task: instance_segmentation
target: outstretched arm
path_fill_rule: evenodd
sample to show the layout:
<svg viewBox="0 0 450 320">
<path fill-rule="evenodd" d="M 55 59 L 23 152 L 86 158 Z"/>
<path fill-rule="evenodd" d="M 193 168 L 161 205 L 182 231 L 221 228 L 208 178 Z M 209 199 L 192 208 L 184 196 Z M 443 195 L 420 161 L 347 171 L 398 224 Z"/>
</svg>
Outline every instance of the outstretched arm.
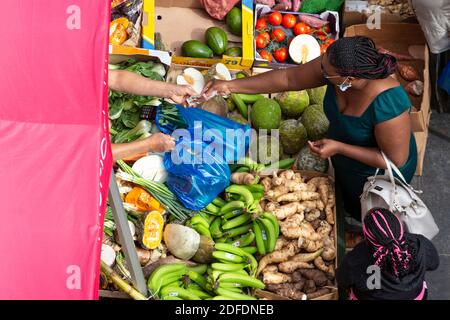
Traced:
<svg viewBox="0 0 450 320">
<path fill-rule="evenodd" d="M 171 99 L 176 103 L 185 103 L 186 99 L 191 96 L 197 93 L 189 86 L 182 86 L 149 79 L 129 71 L 123 70 L 109 70 L 108 84 L 109 88 L 115 91 L 144 96 L 151 96 Z"/>
<path fill-rule="evenodd" d="M 266 72 L 255 76 L 229 81 L 214 80 L 208 83 L 203 92 L 207 96 L 212 96 L 215 91 L 220 95 L 224 96 L 233 93 L 244 93 L 248 94 L 259 93 L 274 93 L 286 91 L 295 91 L 322 86 L 325 82 L 321 74 L 320 57 L 305 64 L 295 67 Z"/>
</svg>

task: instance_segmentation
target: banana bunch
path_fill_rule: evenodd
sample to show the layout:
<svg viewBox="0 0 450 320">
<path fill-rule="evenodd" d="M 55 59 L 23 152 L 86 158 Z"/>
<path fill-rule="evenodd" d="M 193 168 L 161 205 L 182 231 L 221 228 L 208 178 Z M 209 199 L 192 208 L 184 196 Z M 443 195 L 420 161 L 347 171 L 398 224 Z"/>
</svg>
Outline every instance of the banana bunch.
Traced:
<svg viewBox="0 0 450 320">
<path fill-rule="evenodd" d="M 276 217 L 267 212 L 262 212 L 259 203 L 260 199 L 264 196 L 264 188 L 261 184 L 247 185 L 238 185 L 234 184 L 225 189 L 227 201 L 219 197 L 215 199 L 207 206 L 205 210 L 208 214 L 202 212 L 191 218 L 187 225 L 196 230 L 199 234 L 204 235 L 212 239 L 217 243 L 226 243 L 231 244 L 242 249 L 249 254 L 254 254 L 257 252 L 263 255 L 273 251 L 279 234 L 279 226 Z M 256 242 L 256 247 L 252 245 Z"/>
<path fill-rule="evenodd" d="M 257 250 L 259 254 L 264 255 L 274 251 L 276 243 L 280 233 L 279 225 L 276 217 L 272 213 L 266 212 L 262 212 L 253 222 L 253 228 L 255 235 L 255 241 Z"/>
<path fill-rule="evenodd" d="M 207 271 L 208 275 L 207 282 L 207 289 L 216 293 L 214 300 L 225 300 L 229 299 L 236 300 L 255 300 L 255 298 L 243 292 L 247 288 L 253 288 L 264 289 L 264 284 L 254 277 L 258 264 L 253 255 L 231 244 L 223 243 L 216 243 L 213 257 L 218 261 L 211 264 Z"/>
<path fill-rule="evenodd" d="M 200 300 L 213 298 L 214 294 L 212 291 L 208 291 L 206 287 L 207 281 L 203 275 L 207 270 L 207 265 L 200 265 L 193 267 L 188 267 L 184 264 L 171 264 L 169 265 L 163 265 L 157 268 L 151 275 L 147 283 L 148 288 L 154 297 L 156 296 L 163 300 Z"/>
</svg>

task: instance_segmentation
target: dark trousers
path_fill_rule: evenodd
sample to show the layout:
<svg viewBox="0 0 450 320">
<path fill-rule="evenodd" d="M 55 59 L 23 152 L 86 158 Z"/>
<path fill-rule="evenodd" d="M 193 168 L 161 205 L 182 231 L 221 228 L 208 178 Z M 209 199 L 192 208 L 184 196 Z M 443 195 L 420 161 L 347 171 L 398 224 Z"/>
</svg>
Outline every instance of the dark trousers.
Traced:
<svg viewBox="0 0 450 320">
<path fill-rule="evenodd" d="M 431 93 L 431 107 L 441 113 L 443 112 L 450 113 L 450 96 L 446 91 L 442 89 L 437 86 L 437 82 L 445 67 L 450 60 L 450 49 L 442 53 L 436 54 L 430 53 L 430 71 Z"/>
</svg>

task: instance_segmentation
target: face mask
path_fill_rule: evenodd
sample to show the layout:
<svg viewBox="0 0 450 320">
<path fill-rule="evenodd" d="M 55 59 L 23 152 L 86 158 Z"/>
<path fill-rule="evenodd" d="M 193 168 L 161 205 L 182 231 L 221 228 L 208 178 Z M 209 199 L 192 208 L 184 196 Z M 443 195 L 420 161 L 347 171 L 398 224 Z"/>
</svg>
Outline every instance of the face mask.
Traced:
<svg viewBox="0 0 450 320">
<path fill-rule="evenodd" d="M 338 88 L 343 92 L 347 91 L 348 89 L 352 87 L 352 86 L 351 82 L 348 82 L 347 84 L 347 80 L 349 80 L 349 77 L 347 77 L 342 84 L 338 85 Z"/>
</svg>

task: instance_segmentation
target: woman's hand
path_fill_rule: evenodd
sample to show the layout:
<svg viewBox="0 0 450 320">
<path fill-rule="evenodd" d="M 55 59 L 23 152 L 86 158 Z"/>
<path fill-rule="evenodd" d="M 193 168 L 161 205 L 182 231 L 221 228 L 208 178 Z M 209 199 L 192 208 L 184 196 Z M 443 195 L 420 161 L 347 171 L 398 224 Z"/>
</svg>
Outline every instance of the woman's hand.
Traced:
<svg viewBox="0 0 450 320">
<path fill-rule="evenodd" d="M 226 96 L 230 95 L 232 93 L 230 89 L 230 83 L 231 81 L 220 80 L 214 79 L 207 83 L 202 92 L 201 95 L 207 97 L 216 96 L 214 95 Z"/>
<path fill-rule="evenodd" d="M 186 105 L 187 103 L 186 101 L 189 97 L 197 95 L 196 91 L 190 86 L 186 85 L 179 85 L 172 84 L 168 85 L 167 90 L 164 95 L 165 97 L 170 99 L 174 102 L 178 104 L 181 104 Z"/>
<path fill-rule="evenodd" d="M 339 153 L 340 153 L 341 147 L 342 146 L 341 142 L 336 141 L 336 140 L 327 139 L 323 139 L 314 142 L 308 141 L 309 146 L 312 153 L 317 156 L 323 159 L 326 159 Z"/>
<path fill-rule="evenodd" d="M 154 133 L 149 137 L 143 140 L 145 143 L 148 150 L 146 151 L 155 152 L 167 152 L 173 150 L 175 147 L 175 141 L 173 137 L 172 136 L 161 133 Z"/>
</svg>

